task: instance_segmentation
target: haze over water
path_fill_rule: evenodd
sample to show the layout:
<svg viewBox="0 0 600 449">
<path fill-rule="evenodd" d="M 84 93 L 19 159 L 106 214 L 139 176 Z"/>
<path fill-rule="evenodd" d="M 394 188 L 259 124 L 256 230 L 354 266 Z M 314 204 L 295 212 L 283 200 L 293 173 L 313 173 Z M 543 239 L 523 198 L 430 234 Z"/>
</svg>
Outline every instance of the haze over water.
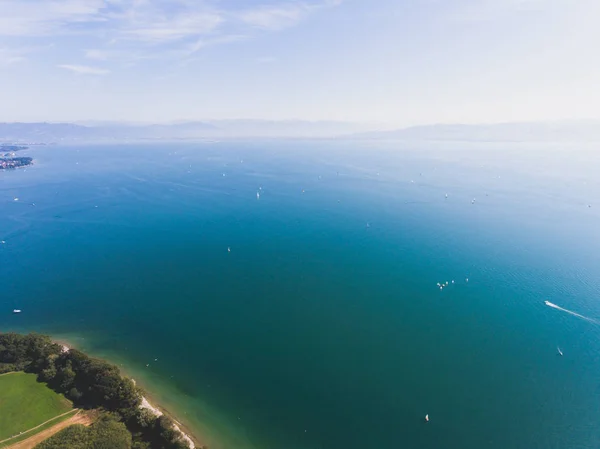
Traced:
<svg viewBox="0 0 600 449">
<path fill-rule="evenodd" d="M 249 143 L 177 144 L 48 147 L 30 150 L 37 164 L 25 170 L 0 173 L 0 263 L 3 279 L 0 300 L 0 330 L 37 331 L 65 337 L 82 349 L 119 363 L 214 449 L 298 449 L 421 448 L 425 449 L 588 448 L 600 446 L 600 325 L 544 304 L 544 300 L 590 319 L 600 319 L 600 181 L 596 173 L 600 162 L 596 146 L 472 143 L 270 141 Z"/>
</svg>

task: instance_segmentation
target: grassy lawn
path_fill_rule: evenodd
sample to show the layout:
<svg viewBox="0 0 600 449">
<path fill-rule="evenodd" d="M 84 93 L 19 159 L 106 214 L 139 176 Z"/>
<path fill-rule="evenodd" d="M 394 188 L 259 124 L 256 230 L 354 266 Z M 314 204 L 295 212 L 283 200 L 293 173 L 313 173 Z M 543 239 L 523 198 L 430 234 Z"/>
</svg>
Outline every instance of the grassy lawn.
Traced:
<svg viewBox="0 0 600 449">
<path fill-rule="evenodd" d="M 4 443 L 0 443 L 0 449 L 7 448 L 21 441 L 25 440 L 46 430 L 51 428 L 64 421 L 71 419 L 79 411 L 78 409 L 74 409 L 65 415 L 61 415 L 58 417 L 38 427 L 34 430 L 30 432 L 26 432 L 21 435 L 9 439 L 4 441 Z"/>
<path fill-rule="evenodd" d="M 45 384 L 37 382 L 36 375 L 19 372 L 0 375 L 0 441 L 18 434 L 39 425 L 72 409 L 72 405 L 67 399 L 48 388 Z"/>
</svg>

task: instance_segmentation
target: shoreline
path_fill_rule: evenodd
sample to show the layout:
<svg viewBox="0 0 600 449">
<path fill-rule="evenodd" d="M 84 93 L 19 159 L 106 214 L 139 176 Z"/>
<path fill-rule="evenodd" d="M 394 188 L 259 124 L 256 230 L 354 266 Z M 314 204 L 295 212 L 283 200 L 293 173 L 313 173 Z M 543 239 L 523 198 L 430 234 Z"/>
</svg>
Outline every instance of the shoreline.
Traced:
<svg viewBox="0 0 600 449">
<path fill-rule="evenodd" d="M 148 410 L 155 416 L 158 417 L 165 415 L 172 419 L 174 423 L 174 428 L 182 434 L 184 440 L 187 444 L 190 449 L 196 449 L 196 444 L 197 444 L 194 440 L 187 432 L 182 429 L 183 427 L 181 423 L 175 419 L 173 415 L 168 413 L 165 409 L 164 413 L 160 407 L 161 406 L 156 406 L 151 403 L 147 398 L 147 392 L 146 395 L 142 397 L 142 402 L 140 408 Z M 135 385 L 136 383 L 135 379 L 130 378 Z M 203 446 L 197 446 L 200 448 Z"/>
<path fill-rule="evenodd" d="M 121 370 L 121 375 L 133 381 L 134 385 L 139 386 L 143 390 L 142 401 L 140 408 L 148 410 L 155 416 L 158 417 L 164 415 L 170 418 L 174 423 L 174 428 L 180 433 L 190 449 L 200 449 L 204 447 L 194 433 L 190 431 L 190 429 L 177 420 L 174 414 L 171 413 L 165 408 L 152 399 L 152 397 L 144 387 L 137 384 L 139 383 L 127 373 L 122 366 L 115 365 Z M 53 341 L 61 346 L 63 352 L 67 352 L 73 349 L 77 349 L 77 347 L 69 342 L 62 338 L 58 339 L 53 339 Z M 107 362 L 112 363 L 110 360 L 92 356 L 89 357 L 98 358 Z"/>
</svg>

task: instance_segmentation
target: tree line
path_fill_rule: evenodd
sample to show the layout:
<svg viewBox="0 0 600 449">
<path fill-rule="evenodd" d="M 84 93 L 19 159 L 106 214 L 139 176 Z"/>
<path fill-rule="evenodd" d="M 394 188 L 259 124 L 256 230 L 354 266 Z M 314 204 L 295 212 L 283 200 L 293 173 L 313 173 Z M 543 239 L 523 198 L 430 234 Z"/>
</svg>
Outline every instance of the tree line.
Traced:
<svg viewBox="0 0 600 449">
<path fill-rule="evenodd" d="M 97 448 L 126 449 L 189 449 L 182 434 L 174 428 L 173 420 L 164 415 L 156 417 L 149 410 L 140 408 L 142 400 L 142 391 L 134 384 L 132 380 L 121 375 L 118 367 L 99 359 L 92 358 L 78 350 L 72 349 L 66 352 L 48 336 L 36 334 L 21 335 L 14 333 L 0 333 L 0 374 L 15 371 L 23 371 L 37 374 L 39 381 L 44 382 L 55 391 L 63 394 L 79 408 L 102 410 L 104 416 L 88 429 L 84 430 L 77 426 L 63 430 L 40 446 L 41 449 L 93 449 Z M 127 431 L 130 437 L 124 437 L 123 431 Z M 113 445 L 106 446 L 106 441 Z"/>
</svg>

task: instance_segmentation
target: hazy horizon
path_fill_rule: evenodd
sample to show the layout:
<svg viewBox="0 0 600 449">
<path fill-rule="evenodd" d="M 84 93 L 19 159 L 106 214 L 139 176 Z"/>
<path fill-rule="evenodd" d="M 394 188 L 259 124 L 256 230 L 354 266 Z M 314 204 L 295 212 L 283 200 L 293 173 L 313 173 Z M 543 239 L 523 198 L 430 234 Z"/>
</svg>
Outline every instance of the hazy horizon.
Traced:
<svg viewBox="0 0 600 449">
<path fill-rule="evenodd" d="M 54 125 L 65 124 L 92 127 L 109 125 L 114 126 L 146 126 L 157 125 L 170 126 L 197 123 L 209 124 L 214 123 L 233 123 L 237 122 L 258 123 L 310 123 L 314 124 L 329 123 L 366 126 L 375 128 L 384 127 L 393 130 L 398 130 L 425 127 L 448 126 L 467 126 L 471 127 L 511 125 L 540 124 L 558 124 L 562 125 L 583 124 L 600 125 L 600 118 L 560 118 L 549 120 L 513 120 L 470 122 L 447 121 L 443 122 L 439 121 L 427 122 L 411 125 L 395 125 L 390 123 L 362 121 L 294 118 L 280 119 L 258 118 L 250 118 L 242 117 L 223 119 L 205 117 L 203 118 L 185 118 L 165 120 L 150 120 L 142 121 L 131 118 L 118 120 L 104 119 L 58 120 L 41 119 L 37 120 L 0 120 L 1 124 L 50 124 Z"/>
<path fill-rule="evenodd" d="M 11 123 L 0 123 L 0 142 L 35 142 L 39 143 L 98 142 L 123 142 L 153 140 L 159 141 L 182 140 L 275 138 L 326 139 L 332 138 L 347 139 L 380 139 L 430 141 L 541 142 L 600 142 L 600 121 L 513 122 L 484 125 L 454 124 L 439 124 L 397 128 L 389 128 L 346 122 L 316 121 L 214 120 L 210 121 L 185 121 L 169 123 L 87 122 L 77 124 L 44 122 L 32 123 L 23 122 Z"/>
</svg>

